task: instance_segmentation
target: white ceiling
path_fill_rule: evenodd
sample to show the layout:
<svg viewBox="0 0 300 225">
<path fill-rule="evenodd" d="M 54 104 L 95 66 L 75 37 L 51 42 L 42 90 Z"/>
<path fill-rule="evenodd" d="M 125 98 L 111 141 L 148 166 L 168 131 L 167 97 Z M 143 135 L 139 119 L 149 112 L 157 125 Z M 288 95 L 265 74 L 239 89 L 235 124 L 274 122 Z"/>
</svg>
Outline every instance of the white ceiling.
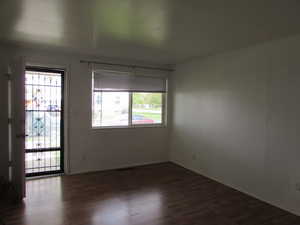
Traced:
<svg viewBox="0 0 300 225">
<path fill-rule="evenodd" d="M 6 43 L 15 43 L 29 47 L 38 47 L 57 48 L 73 52 L 84 53 L 102 56 L 146 61 L 164 64 L 183 61 L 195 56 L 199 57 L 247 46 L 256 43 L 300 33 L 300 0 L 294 0 L 170 0 L 0 0 L 0 40 Z"/>
</svg>

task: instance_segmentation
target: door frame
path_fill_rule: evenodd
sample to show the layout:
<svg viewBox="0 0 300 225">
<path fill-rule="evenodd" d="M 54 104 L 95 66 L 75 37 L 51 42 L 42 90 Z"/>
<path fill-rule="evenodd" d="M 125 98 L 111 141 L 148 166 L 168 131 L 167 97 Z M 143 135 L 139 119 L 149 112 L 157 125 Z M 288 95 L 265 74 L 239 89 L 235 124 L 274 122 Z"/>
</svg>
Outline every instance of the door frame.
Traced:
<svg viewBox="0 0 300 225">
<path fill-rule="evenodd" d="M 11 139 L 9 140 L 10 150 L 11 157 L 10 158 L 11 162 L 9 162 L 9 178 L 12 183 L 15 194 L 16 200 L 20 200 L 26 196 L 25 173 L 25 84 L 25 62 L 24 57 L 16 57 L 18 56 L 12 58 L 9 64 L 8 64 L 12 71 L 10 77 L 11 84 L 10 91 L 11 99 L 10 97 L 11 111 L 9 126 L 11 125 L 10 135 Z"/>
<path fill-rule="evenodd" d="M 60 170 L 51 171 L 39 172 L 28 174 L 24 173 L 26 177 L 31 177 L 42 176 L 47 175 L 62 174 L 65 172 L 65 69 L 58 68 L 54 67 L 42 66 L 26 65 L 25 68 L 25 73 L 26 75 L 26 71 L 45 72 L 61 73 L 61 82 L 62 80 L 61 87 L 61 99 L 60 128 L 60 148 L 59 148 L 61 153 L 60 162 Z M 25 89 L 25 82 L 24 84 L 24 91 Z M 25 150 L 25 155 L 26 153 L 26 148 Z M 25 112 L 27 111 L 24 108 Z M 25 96 L 24 94 L 24 98 L 25 100 Z"/>
</svg>

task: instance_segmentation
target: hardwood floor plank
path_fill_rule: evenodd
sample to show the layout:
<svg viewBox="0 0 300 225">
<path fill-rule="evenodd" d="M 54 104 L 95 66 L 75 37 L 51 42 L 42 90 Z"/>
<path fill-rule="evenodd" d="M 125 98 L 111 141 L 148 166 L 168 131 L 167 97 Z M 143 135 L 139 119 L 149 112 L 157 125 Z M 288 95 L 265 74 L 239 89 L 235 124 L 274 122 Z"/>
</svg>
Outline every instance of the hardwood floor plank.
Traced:
<svg viewBox="0 0 300 225">
<path fill-rule="evenodd" d="M 141 225 L 241 225 L 300 225 L 300 218 L 273 206 L 267 204 L 202 176 L 171 163 L 162 163 L 125 170 L 116 170 L 58 177 L 51 177 L 29 180 L 27 182 L 27 196 L 21 204 L 15 205 L 7 205 L 1 208 L 1 217 L 7 225 Z"/>
</svg>

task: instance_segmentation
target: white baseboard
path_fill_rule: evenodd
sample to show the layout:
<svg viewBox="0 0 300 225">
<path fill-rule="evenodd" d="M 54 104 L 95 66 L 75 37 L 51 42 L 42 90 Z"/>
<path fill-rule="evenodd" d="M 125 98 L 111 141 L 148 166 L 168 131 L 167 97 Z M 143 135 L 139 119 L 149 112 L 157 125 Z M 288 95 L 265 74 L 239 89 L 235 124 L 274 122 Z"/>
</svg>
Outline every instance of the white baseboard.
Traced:
<svg viewBox="0 0 300 225">
<path fill-rule="evenodd" d="M 71 172 L 65 175 L 73 175 L 86 173 L 97 172 L 112 170 L 122 169 L 127 168 L 133 167 L 144 166 L 153 164 L 157 164 L 161 163 L 170 162 L 167 160 L 159 160 L 155 161 L 152 161 L 140 163 L 126 164 L 116 167 L 109 167 L 97 169 L 91 170 L 82 170 Z"/>
<path fill-rule="evenodd" d="M 279 208 L 285 211 L 287 211 L 298 216 L 300 216 L 300 212 L 293 209 L 288 208 L 282 205 L 280 205 L 271 201 L 267 200 L 260 196 L 258 196 L 247 191 L 239 187 L 237 187 L 234 185 L 226 183 L 223 182 L 225 181 L 220 181 L 219 179 L 212 177 L 211 177 L 200 172 L 193 168 L 188 167 L 179 162 L 175 160 L 171 160 L 170 162 L 174 163 L 184 168 L 194 172 L 202 176 L 206 177 L 219 183 L 223 184 L 240 192 L 248 195 L 261 201 L 271 205 Z M 300 209 L 300 206 L 299 207 Z"/>
</svg>

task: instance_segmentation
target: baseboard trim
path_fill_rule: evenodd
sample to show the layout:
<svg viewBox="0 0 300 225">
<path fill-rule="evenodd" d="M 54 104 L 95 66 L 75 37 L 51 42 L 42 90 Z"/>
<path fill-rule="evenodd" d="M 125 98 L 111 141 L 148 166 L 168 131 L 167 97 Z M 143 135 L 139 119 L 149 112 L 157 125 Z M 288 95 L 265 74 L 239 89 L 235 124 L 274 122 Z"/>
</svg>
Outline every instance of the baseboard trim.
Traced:
<svg viewBox="0 0 300 225">
<path fill-rule="evenodd" d="M 156 161 L 153 161 L 141 163 L 132 164 L 128 164 L 116 167 L 112 167 L 100 169 L 92 170 L 87 170 L 77 171 L 66 174 L 64 175 L 72 175 L 83 174 L 92 173 L 108 171 L 119 170 L 133 168 L 146 166 L 158 164 L 170 162 L 171 161 L 165 160 L 160 160 Z"/>
<path fill-rule="evenodd" d="M 294 210 L 275 203 L 267 200 L 242 189 L 231 184 L 225 183 L 216 178 L 203 174 L 195 169 L 188 167 L 179 162 L 178 162 L 174 160 L 169 161 L 181 167 L 191 171 L 195 173 L 200 175 L 217 182 L 227 186 L 235 190 L 250 196 L 261 201 L 273 206 L 281 209 L 288 212 L 293 214 L 297 216 L 300 216 L 300 212 L 298 212 Z"/>
</svg>

